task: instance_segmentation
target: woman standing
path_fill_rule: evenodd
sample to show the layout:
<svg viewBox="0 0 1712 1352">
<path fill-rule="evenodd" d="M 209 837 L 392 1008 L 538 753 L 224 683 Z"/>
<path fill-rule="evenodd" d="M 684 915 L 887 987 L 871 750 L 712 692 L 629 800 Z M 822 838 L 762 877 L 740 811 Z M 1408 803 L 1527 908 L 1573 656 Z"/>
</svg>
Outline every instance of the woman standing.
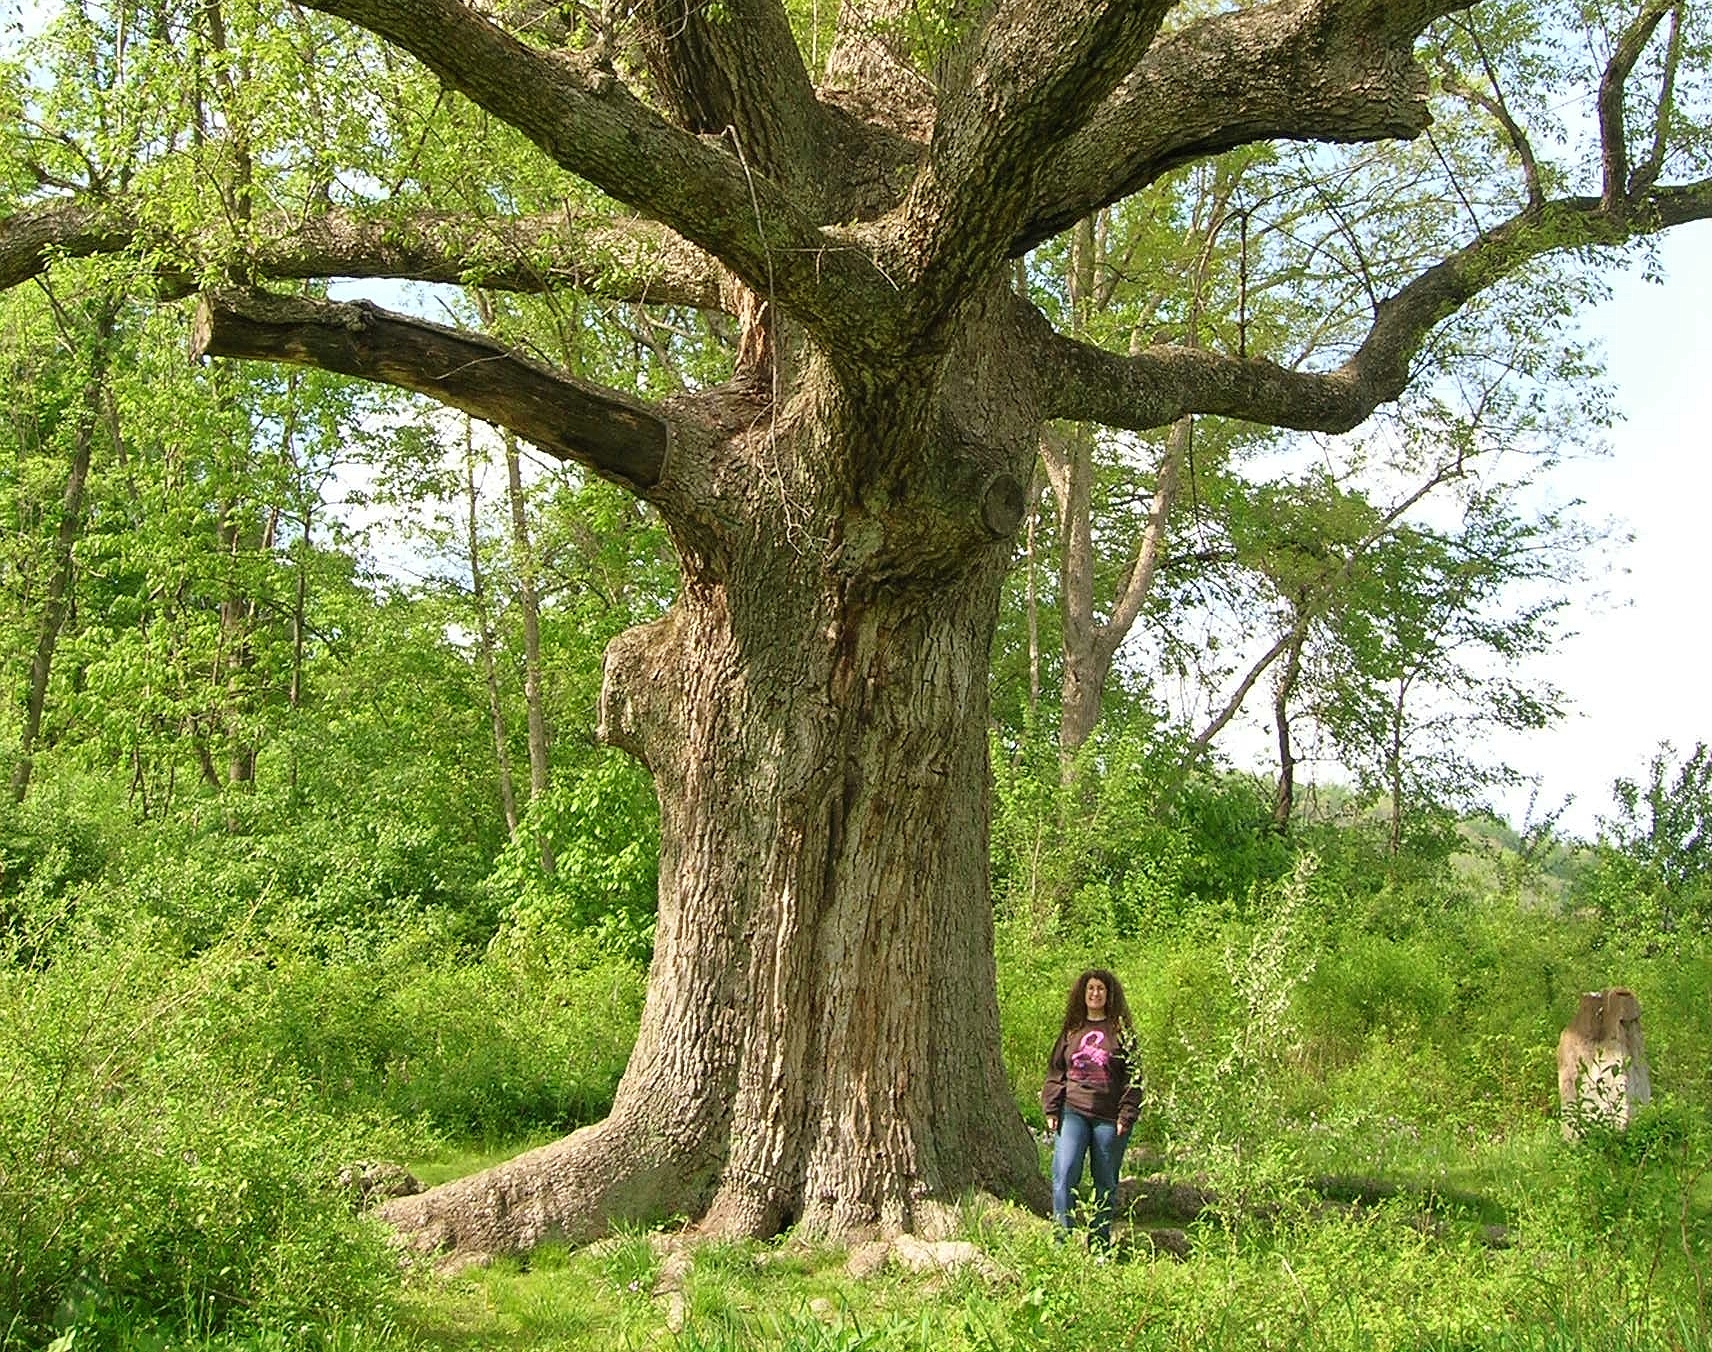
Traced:
<svg viewBox="0 0 1712 1352">
<path fill-rule="evenodd" d="M 1135 1032 L 1120 982 L 1106 969 L 1083 971 L 1071 988 L 1062 1028 L 1051 1055 L 1041 1100 L 1049 1131 L 1057 1135 L 1052 1164 L 1053 1211 L 1056 1222 L 1067 1232 L 1071 1226 L 1071 1199 L 1086 1157 L 1091 1156 L 1095 1206 L 1091 1231 L 1096 1245 L 1109 1244 L 1113 1202 L 1123 1154 L 1141 1103 L 1140 1075 L 1129 1060 Z"/>
</svg>

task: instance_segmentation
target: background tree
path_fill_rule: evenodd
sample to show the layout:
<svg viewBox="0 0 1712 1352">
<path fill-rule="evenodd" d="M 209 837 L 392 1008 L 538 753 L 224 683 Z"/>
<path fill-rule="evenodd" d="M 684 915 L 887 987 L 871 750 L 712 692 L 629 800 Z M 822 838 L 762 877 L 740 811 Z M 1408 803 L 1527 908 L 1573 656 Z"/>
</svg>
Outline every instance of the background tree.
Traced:
<svg viewBox="0 0 1712 1352">
<path fill-rule="evenodd" d="M 1521 520 L 1496 495 L 1480 494 L 1470 501 L 1456 531 L 1443 533 L 1412 527 L 1395 531 L 1367 553 L 1353 575 L 1353 599 L 1328 613 L 1310 658 L 1313 716 L 1363 788 L 1387 800 L 1389 851 L 1395 856 L 1404 846 L 1404 820 L 1421 806 L 1467 807 L 1482 788 L 1513 777 L 1505 766 L 1469 750 L 1468 733 L 1539 728 L 1555 715 L 1558 696 L 1546 683 L 1528 680 L 1525 661 L 1549 648 L 1569 599 L 1564 589 L 1575 577 L 1581 540 L 1555 519 Z"/>
<path fill-rule="evenodd" d="M 1576 896 L 1596 908 L 1614 932 L 1637 937 L 1655 946 L 1680 943 L 1686 935 L 1705 930 L 1712 917 L 1712 749 L 1700 742 L 1683 757 L 1666 743 L 1649 759 L 1645 779 L 1621 777 L 1613 785 L 1614 812 L 1600 820 L 1600 833 L 1591 864 L 1577 881 Z"/>
</svg>

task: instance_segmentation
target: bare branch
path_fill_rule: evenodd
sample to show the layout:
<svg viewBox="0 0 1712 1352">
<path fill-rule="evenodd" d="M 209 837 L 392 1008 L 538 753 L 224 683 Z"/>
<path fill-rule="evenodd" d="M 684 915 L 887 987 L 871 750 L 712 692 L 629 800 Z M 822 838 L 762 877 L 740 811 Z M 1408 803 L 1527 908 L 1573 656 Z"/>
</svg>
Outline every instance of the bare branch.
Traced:
<svg viewBox="0 0 1712 1352">
<path fill-rule="evenodd" d="M 1411 493 L 1395 503 L 1335 567 L 1316 581 L 1311 599 L 1305 589 L 1295 608 L 1292 624 L 1267 652 L 1255 661 L 1225 705 L 1191 742 L 1180 762 L 1184 767 L 1204 752 L 1221 730 L 1234 718 L 1261 675 L 1283 654 L 1299 647 L 1312 620 L 1325 611 L 1340 587 L 1347 583 L 1361 559 L 1390 532 L 1399 520 L 1437 487 L 1462 473 L 1457 461 L 1440 467 Z"/>
<path fill-rule="evenodd" d="M 247 291 L 205 292 L 199 305 L 192 345 L 192 355 L 235 357 L 309 366 L 416 391 L 514 432 L 553 455 L 575 461 L 641 494 L 659 485 L 666 469 L 671 433 L 667 419 L 625 395 L 570 378 L 523 359 L 495 340 L 390 313 L 368 303 L 336 303 Z"/>
<path fill-rule="evenodd" d="M 531 293 L 567 288 L 610 300 L 723 310 L 720 267 L 712 258 L 658 223 L 641 218 L 578 219 L 561 214 L 485 219 L 469 213 L 416 212 L 382 217 L 332 211 L 259 243 L 254 260 L 260 276 L 286 279 L 325 276 L 397 278 L 453 284 L 478 284 L 488 290 Z"/>
<path fill-rule="evenodd" d="M 1281 139 L 1353 142 L 1416 137 L 1428 124 L 1426 79 L 1412 57 L 1414 41 L 1432 20 L 1469 4 L 1471 0 L 1319 0 L 1297 5 L 1279 1 L 1206 18 L 1156 42 L 1083 130 L 1066 142 L 1043 178 L 1032 208 L 1009 246 L 1012 254 L 1023 252 L 1101 206 L 1135 193 L 1175 165 L 1260 140 Z"/>
<path fill-rule="evenodd" d="M 1493 91 L 1489 93 L 1472 85 L 1453 67 L 1446 63 L 1441 67 L 1441 78 L 1446 90 L 1483 111 L 1498 123 L 1520 162 L 1529 204 L 1538 208 L 1545 203 L 1543 184 L 1531 142 L 1512 114 L 1502 95 L 1496 76 L 1482 51 L 1481 55 Z"/>
<path fill-rule="evenodd" d="M 1212 741 L 1239 712 L 1248 695 L 1261 676 L 1294 642 L 1300 630 L 1305 631 L 1309 617 L 1304 613 L 1292 627 L 1283 634 L 1271 648 L 1253 663 L 1236 689 L 1221 709 L 1197 735 L 1185 750 L 1181 758 L 1182 764 L 1187 765 L 1205 751 Z"/>
<path fill-rule="evenodd" d="M 1165 425 L 1188 413 L 1217 414 L 1281 427 L 1335 433 L 1353 429 L 1383 403 L 1399 398 L 1409 382 L 1412 362 L 1431 330 L 1474 296 L 1538 258 L 1559 251 L 1612 246 L 1689 221 L 1712 218 L 1712 178 L 1694 183 L 1653 189 L 1610 207 L 1593 198 L 1563 198 L 1517 215 L 1426 271 L 1380 304 L 1366 339 L 1340 367 L 1324 372 L 1298 372 L 1262 359 L 1243 359 L 1176 346 L 1155 346 L 1124 358 L 1052 332 L 1038 311 L 1019 317 L 1022 328 L 1032 327 L 1040 362 L 1040 396 L 1045 417 L 1092 420 L 1114 427 L 1144 430 Z"/>
</svg>

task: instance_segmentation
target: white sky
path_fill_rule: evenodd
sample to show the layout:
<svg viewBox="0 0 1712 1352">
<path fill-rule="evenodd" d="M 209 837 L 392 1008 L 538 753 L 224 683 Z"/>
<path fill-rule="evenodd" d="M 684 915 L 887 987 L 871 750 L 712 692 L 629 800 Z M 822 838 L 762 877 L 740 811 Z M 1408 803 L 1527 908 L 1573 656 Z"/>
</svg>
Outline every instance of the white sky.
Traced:
<svg viewBox="0 0 1712 1352">
<path fill-rule="evenodd" d="M 1567 693 L 1573 705 L 1569 716 L 1558 728 L 1507 740 L 1496 750 L 1521 772 L 1539 776 L 1542 811 L 1573 797 L 1563 828 L 1588 836 L 1610 804 L 1610 783 L 1617 775 L 1639 775 L 1659 740 L 1669 740 L 1683 753 L 1698 740 L 1712 741 L 1712 651 L 1709 549 L 1712 544 L 1712 223 L 1698 223 L 1664 235 L 1659 251 L 1666 282 L 1647 284 L 1636 270 L 1616 277 L 1612 299 L 1583 317 L 1583 332 L 1601 341 L 1624 420 L 1611 431 L 1609 458 L 1563 464 L 1551 477 L 1557 495 L 1585 500 L 1590 518 L 1613 517 L 1635 534 L 1632 544 L 1612 546 L 1616 571 L 1596 584 L 1612 601 L 1578 608 L 1570 622 L 1578 632 L 1532 667 Z M 1496 805 L 1518 824 L 1527 810 L 1528 790 L 1508 794 Z"/>
</svg>

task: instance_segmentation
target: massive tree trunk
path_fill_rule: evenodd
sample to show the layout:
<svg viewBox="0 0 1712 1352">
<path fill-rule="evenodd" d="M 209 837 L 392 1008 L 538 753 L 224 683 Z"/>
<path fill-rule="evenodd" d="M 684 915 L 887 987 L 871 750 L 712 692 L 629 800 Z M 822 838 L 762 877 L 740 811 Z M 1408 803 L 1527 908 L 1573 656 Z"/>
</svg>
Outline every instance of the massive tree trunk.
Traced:
<svg viewBox="0 0 1712 1352">
<path fill-rule="evenodd" d="M 526 1246 L 549 1233 L 588 1238 L 614 1219 L 699 1214 L 710 1232 L 766 1236 L 793 1222 L 825 1235 L 876 1229 L 945 1230 L 968 1189 L 1044 1201 L 1033 1144 L 1016 1110 L 1000 1057 L 988 874 L 987 658 L 1024 493 L 1008 467 L 1026 467 L 1034 425 L 993 389 L 1005 371 L 989 354 L 967 381 L 966 405 L 923 420 L 880 392 L 866 405 L 849 401 L 810 362 L 795 404 L 815 411 L 776 433 L 739 419 L 746 458 L 786 456 L 777 478 L 759 475 L 745 504 L 755 523 L 711 558 L 682 540 L 683 590 L 665 618 L 622 634 L 607 651 L 601 735 L 639 757 L 652 772 L 661 808 L 660 908 L 653 965 L 638 1041 L 608 1120 L 494 1170 L 387 1206 L 383 1215 L 426 1247 L 488 1252 Z M 872 441 L 931 440 L 945 422 L 981 422 L 989 439 L 979 465 L 944 446 L 950 479 L 862 487 L 832 468 L 868 461 Z M 862 498 L 879 510 L 858 530 Z M 972 517 L 968 530 L 945 527 L 953 514 Z M 792 471 L 819 464 L 812 486 Z M 975 491 L 948 492 L 965 475 Z"/>
</svg>

